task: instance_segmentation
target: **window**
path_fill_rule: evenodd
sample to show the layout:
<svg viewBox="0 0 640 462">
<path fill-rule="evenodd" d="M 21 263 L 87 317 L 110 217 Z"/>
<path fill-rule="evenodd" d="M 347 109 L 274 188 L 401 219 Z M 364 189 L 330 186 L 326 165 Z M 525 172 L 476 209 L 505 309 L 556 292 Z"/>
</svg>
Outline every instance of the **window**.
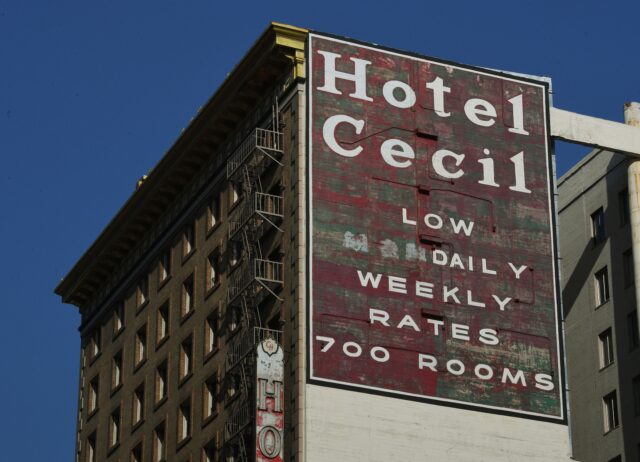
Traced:
<svg viewBox="0 0 640 462">
<path fill-rule="evenodd" d="M 597 210 L 591 215 L 591 219 L 592 229 L 591 228 L 593 243 L 596 244 L 605 241 L 605 229 L 604 212 L 602 207 Z"/>
<path fill-rule="evenodd" d="M 233 268 L 239 263 L 241 256 L 241 247 L 239 242 L 235 241 L 229 241 L 229 255 L 228 260 L 229 266 Z"/>
<path fill-rule="evenodd" d="M 618 196 L 618 200 L 620 221 L 620 227 L 624 226 L 628 224 L 630 220 L 629 195 L 628 189 L 626 188 L 619 192 Z"/>
<path fill-rule="evenodd" d="M 227 325 L 230 336 L 238 332 L 240 325 L 240 313 L 238 308 L 234 306 L 229 307 L 228 314 Z"/>
<path fill-rule="evenodd" d="M 167 423 L 163 422 L 155 428 L 153 438 L 154 442 L 153 447 L 153 462 L 160 462 L 166 460 L 166 424 Z"/>
<path fill-rule="evenodd" d="M 604 413 L 604 428 L 605 432 L 609 432 L 619 426 L 619 421 L 617 403 L 617 399 L 616 392 L 614 391 L 606 395 L 603 399 Z"/>
<path fill-rule="evenodd" d="M 111 387 L 112 391 L 116 389 L 122 385 L 123 361 L 123 357 L 122 350 L 121 350 L 115 354 L 112 359 Z"/>
<path fill-rule="evenodd" d="M 183 441 L 191 435 L 191 402 L 190 398 L 181 403 L 178 412 L 178 442 Z"/>
<path fill-rule="evenodd" d="M 113 333 L 115 337 L 118 334 L 123 330 L 124 326 L 125 315 L 124 306 L 124 302 L 118 302 L 114 308 L 113 321 Z"/>
<path fill-rule="evenodd" d="M 159 307 L 157 311 L 156 326 L 156 345 L 160 345 L 169 335 L 169 302 L 167 301 Z"/>
<path fill-rule="evenodd" d="M 155 400 L 154 402 L 157 404 L 163 400 L 167 395 L 168 383 L 168 370 L 167 361 L 165 360 L 156 368 L 155 379 L 155 390 L 154 394 Z"/>
<path fill-rule="evenodd" d="M 160 284 L 168 280 L 171 275 L 171 249 L 167 249 L 161 256 L 159 262 L 158 275 L 158 279 Z"/>
<path fill-rule="evenodd" d="M 183 257 L 186 257 L 192 253 L 195 248 L 195 224 L 191 222 L 185 229 L 183 233 L 182 246 L 182 251 Z"/>
<path fill-rule="evenodd" d="M 135 390 L 133 395 L 132 412 L 132 422 L 134 426 L 141 422 L 144 418 L 145 388 L 143 383 Z"/>
<path fill-rule="evenodd" d="M 97 462 L 96 451 L 96 435 L 95 431 L 87 437 L 86 454 L 85 458 L 86 462 Z"/>
<path fill-rule="evenodd" d="M 210 254 L 207 259 L 206 278 L 206 290 L 208 291 L 218 286 L 219 282 L 220 274 L 219 255 L 219 252 L 220 251 L 216 250 Z"/>
<path fill-rule="evenodd" d="M 131 462 L 143 462 L 143 446 L 141 441 L 140 443 L 133 448 L 131 452 L 130 461 Z"/>
<path fill-rule="evenodd" d="M 218 332 L 218 312 L 216 311 L 210 315 L 206 318 L 204 329 L 204 353 L 205 357 L 210 354 L 217 350 Z"/>
<path fill-rule="evenodd" d="M 637 311 L 634 306 L 634 310 L 627 315 L 628 340 L 629 346 L 629 350 L 632 351 L 640 345 L 640 340 L 638 319 L 638 315 Z"/>
<path fill-rule="evenodd" d="M 236 204 L 237 204 L 240 199 L 241 191 L 240 186 L 237 182 L 230 181 L 229 184 L 228 194 L 228 198 L 229 210 Z"/>
<path fill-rule="evenodd" d="M 121 416 L 120 408 L 119 407 L 114 411 L 113 411 L 110 417 L 109 432 L 108 440 L 109 444 L 109 448 L 111 448 L 118 444 L 120 440 Z"/>
<path fill-rule="evenodd" d="M 216 444 L 215 439 L 211 439 L 203 448 L 202 453 L 202 462 L 216 462 Z"/>
<path fill-rule="evenodd" d="M 98 325 L 92 332 L 90 336 L 89 341 L 87 345 L 88 356 L 91 361 L 98 356 L 101 350 L 101 329 Z"/>
<path fill-rule="evenodd" d="M 215 415 L 217 411 L 217 377 L 213 375 L 206 380 L 203 385 L 203 421 Z"/>
<path fill-rule="evenodd" d="M 183 282 L 182 286 L 181 309 L 181 316 L 184 317 L 189 314 L 193 310 L 194 306 L 194 278 L 192 274 Z"/>
<path fill-rule="evenodd" d="M 602 332 L 599 336 L 599 348 L 600 364 L 600 368 L 603 368 L 614 362 L 614 351 L 612 334 L 612 330 L 610 328 Z"/>
<path fill-rule="evenodd" d="M 624 287 L 631 287 L 634 283 L 634 267 L 632 249 L 630 248 L 623 253 L 623 267 Z"/>
<path fill-rule="evenodd" d="M 193 343 L 192 336 L 190 336 L 182 342 L 180 347 L 179 370 L 179 376 L 180 380 L 181 380 L 188 376 L 192 372 L 193 366 Z"/>
<path fill-rule="evenodd" d="M 210 200 L 207 212 L 207 228 L 210 230 L 217 226 L 220 221 L 220 206 L 219 195 L 215 194 Z"/>
<path fill-rule="evenodd" d="M 598 306 L 604 303 L 609 300 L 609 291 L 608 272 L 607 267 L 602 268 L 602 269 L 595 273 L 596 306 Z"/>
<path fill-rule="evenodd" d="M 640 416 L 640 375 L 637 376 L 632 379 L 632 385 L 634 400 L 634 415 L 636 416 Z"/>
<path fill-rule="evenodd" d="M 214 374 L 204 382 L 202 389 L 202 419 L 205 420 L 215 415 L 217 411 L 218 391 L 218 379 Z"/>
<path fill-rule="evenodd" d="M 137 306 L 140 307 L 145 304 L 148 300 L 149 295 L 148 288 L 148 275 L 145 275 L 139 282 L 136 291 L 137 302 Z"/>
<path fill-rule="evenodd" d="M 99 390 L 99 377 L 98 375 L 92 379 L 89 384 L 87 406 L 88 412 L 91 416 L 98 408 Z"/>
<path fill-rule="evenodd" d="M 146 358 L 147 338 L 147 325 L 145 324 L 137 331 L 135 339 L 135 348 L 134 367 L 137 367 L 143 363 Z"/>
</svg>

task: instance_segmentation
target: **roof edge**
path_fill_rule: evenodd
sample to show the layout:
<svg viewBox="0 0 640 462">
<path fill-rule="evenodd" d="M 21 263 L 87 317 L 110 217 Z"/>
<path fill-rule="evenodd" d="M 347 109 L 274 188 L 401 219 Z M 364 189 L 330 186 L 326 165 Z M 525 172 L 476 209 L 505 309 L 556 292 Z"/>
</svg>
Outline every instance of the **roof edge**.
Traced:
<svg viewBox="0 0 640 462">
<path fill-rule="evenodd" d="M 244 80 L 245 71 L 251 70 L 257 62 L 266 61 L 275 48 L 291 49 L 294 53 L 291 57 L 294 62 L 296 77 L 304 77 L 304 55 L 308 30 L 272 21 L 231 71 L 209 99 L 197 113 L 173 144 L 149 172 L 146 178 L 126 201 L 96 239 L 81 256 L 72 268 L 54 289 L 55 294 L 61 296 L 63 302 L 81 306 L 74 294 L 89 271 L 94 268 L 111 241 L 122 229 L 144 203 L 146 198 L 158 187 L 173 163 L 182 156 L 191 139 L 206 122 L 209 114 L 213 112 L 217 106 L 224 106 L 229 96 L 235 91 L 237 81 Z"/>
</svg>

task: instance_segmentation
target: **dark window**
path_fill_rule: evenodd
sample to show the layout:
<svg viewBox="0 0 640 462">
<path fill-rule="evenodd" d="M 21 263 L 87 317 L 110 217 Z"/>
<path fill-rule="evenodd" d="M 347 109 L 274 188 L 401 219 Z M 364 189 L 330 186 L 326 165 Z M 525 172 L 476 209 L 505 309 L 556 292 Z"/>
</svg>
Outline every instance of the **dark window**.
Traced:
<svg viewBox="0 0 640 462">
<path fill-rule="evenodd" d="M 153 438 L 154 439 L 153 446 L 153 462 L 160 462 L 166 460 L 166 424 L 167 423 L 163 422 L 155 428 Z"/>
<path fill-rule="evenodd" d="M 135 390 L 133 395 L 132 416 L 132 422 L 134 426 L 144 419 L 145 390 L 144 383 Z"/>
<path fill-rule="evenodd" d="M 183 441 L 191 435 L 191 400 L 187 399 L 181 403 L 178 413 L 178 442 Z"/>
<path fill-rule="evenodd" d="M 88 407 L 88 412 L 90 414 L 96 411 L 98 407 L 99 391 L 99 377 L 98 375 L 92 379 L 89 384 L 88 397 L 87 403 Z"/>
<path fill-rule="evenodd" d="M 207 212 L 207 219 L 208 229 L 214 228 L 220 221 L 220 207 L 219 194 L 215 194 L 210 200 Z"/>
<path fill-rule="evenodd" d="M 112 447 L 119 443 L 120 439 L 121 417 L 120 409 L 119 407 L 114 411 L 113 411 L 110 417 L 109 434 L 109 447 Z"/>
<path fill-rule="evenodd" d="M 635 377 L 634 377 L 632 381 L 633 394 L 634 398 L 634 415 L 636 416 L 640 416 L 640 375 L 639 375 Z"/>
<path fill-rule="evenodd" d="M 218 332 L 218 312 L 214 311 L 211 315 L 208 316 L 205 322 L 204 331 L 204 355 L 206 356 L 211 353 L 217 350 Z"/>
<path fill-rule="evenodd" d="M 181 309 L 181 316 L 184 317 L 192 311 L 194 307 L 194 278 L 192 274 L 183 282 L 182 286 Z"/>
<path fill-rule="evenodd" d="M 206 284 L 206 289 L 210 290 L 216 287 L 219 283 L 220 275 L 219 252 L 217 249 L 209 255 L 207 259 Z"/>
<path fill-rule="evenodd" d="M 189 256 L 195 248 L 195 224 L 191 222 L 185 229 L 183 233 L 183 257 Z"/>
<path fill-rule="evenodd" d="M 169 303 L 168 301 L 161 305 L 158 309 L 157 313 L 156 328 L 156 344 L 159 344 L 168 337 L 169 333 L 169 320 L 170 322 L 169 314 L 170 312 L 169 307 Z"/>
<path fill-rule="evenodd" d="M 86 462 L 97 462 L 96 451 L 97 450 L 96 443 L 96 435 L 95 430 L 92 434 L 87 437 L 87 443 L 85 453 L 86 457 L 85 458 Z"/>
<path fill-rule="evenodd" d="M 122 350 L 121 350 L 115 354 L 112 359 L 112 364 L 111 385 L 112 391 L 119 387 L 122 383 L 123 373 L 123 357 Z"/>
<path fill-rule="evenodd" d="M 623 254 L 623 268 L 624 284 L 625 288 L 634 285 L 634 269 L 632 249 L 627 249 Z"/>
<path fill-rule="evenodd" d="M 591 216 L 592 234 L 592 238 L 595 245 L 605 240 L 605 227 L 604 212 L 602 207 L 597 210 Z"/>
<path fill-rule="evenodd" d="M 206 380 L 203 385 L 203 419 L 207 419 L 216 414 L 217 396 L 217 378 L 214 374 Z"/>
<path fill-rule="evenodd" d="M 624 226 L 628 224 L 630 220 L 629 195 L 628 189 L 626 188 L 619 192 L 618 197 L 619 211 L 620 221 L 620 226 Z"/>
<path fill-rule="evenodd" d="M 215 439 L 211 439 L 203 448 L 202 453 L 202 462 L 216 462 L 216 446 Z"/>
<path fill-rule="evenodd" d="M 638 319 L 638 315 L 636 309 L 635 309 L 627 315 L 628 340 L 629 346 L 630 351 L 636 349 L 640 344 L 640 340 Z"/>
<path fill-rule="evenodd" d="M 615 391 L 614 391 L 603 397 L 604 415 L 604 427 L 606 433 L 618 427 L 619 425 L 619 420 L 617 402 L 617 396 Z"/>
<path fill-rule="evenodd" d="M 179 371 L 179 377 L 181 380 L 188 376 L 192 372 L 193 368 L 193 341 L 192 336 L 190 336 L 182 342 L 180 346 Z"/>
<path fill-rule="evenodd" d="M 87 346 L 88 356 L 90 360 L 94 359 L 100 353 L 101 349 L 101 326 L 97 326 L 92 332 Z"/>
<path fill-rule="evenodd" d="M 124 327 L 125 315 L 124 304 L 125 303 L 121 301 L 115 305 L 114 309 L 113 322 L 113 334 L 115 335 L 122 331 Z"/>
<path fill-rule="evenodd" d="M 599 336 L 599 348 L 600 364 L 600 368 L 603 368 L 610 364 L 614 362 L 614 350 L 612 332 L 610 328 L 602 332 Z"/>
<path fill-rule="evenodd" d="M 147 349 L 147 325 L 145 324 L 137 331 L 135 339 L 135 348 L 134 367 L 136 367 L 142 363 L 146 359 Z"/>
<path fill-rule="evenodd" d="M 136 293 L 137 293 L 137 306 L 141 306 L 148 301 L 148 275 L 145 275 L 139 282 Z"/>
<path fill-rule="evenodd" d="M 165 360 L 156 368 L 155 379 L 155 389 L 154 393 L 155 397 L 155 403 L 158 403 L 162 400 L 167 396 L 168 384 L 168 370 L 167 361 Z"/>
<path fill-rule="evenodd" d="M 135 446 L 131 452 L 130 462 L 143 462 L 143 449 L 142 442 L 141 442 L 136 446 Z"/>
<path fill-rule="evenodd" d="M 168 249 L 161 255 L 159 263 L 159 282 L 163 282 L 167 280 L 171 275 L 171 249 Z"/>
<path fill-rule="evenodd" d="M 608 271 L 607 267 L 602 268 L 602 269 L 595 273 L 596 304 L 598 306 L 604 303 L 609 300 L 609 292 Z"/>
</svg>

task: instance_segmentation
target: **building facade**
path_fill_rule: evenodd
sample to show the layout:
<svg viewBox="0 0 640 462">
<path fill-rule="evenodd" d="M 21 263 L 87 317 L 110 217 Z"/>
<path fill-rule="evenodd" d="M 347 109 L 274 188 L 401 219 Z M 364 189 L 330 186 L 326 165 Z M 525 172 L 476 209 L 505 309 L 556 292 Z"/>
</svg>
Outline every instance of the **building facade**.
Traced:
<svg viewBox="0 0 640 462">
<path fill-rule="evenodd" d="M 557 255 L 552 237 L 551 165 L 546 122 L 546 82 L 440 62 L 321 35 L 274 23 L 265 32 L 57 288 L 64 302 L 79 306 L 82 318 L 76 461 L 340 461 L 425 460 L 567 461 L 570 455 L 556 285 Z M 488 143 L 500 156 L 481 146 L 473 153 L 480 167 L 460 180 L 458 141 Z M 325 156 L 327 147 L 347 163 L 361 153 L 382 155 L 365 170 Z M 395 171 L 426 151 L 439 160 L 409 171 L 413 177 L 402 177 Z M 380 287 L 393 294 L 373 295 L 385 267 L 434 280 L 411 280 L 389 273 Z M 400 197 L 421 203 L 398 220 Z M 537 153 L 535 170 L 531 168 L 518 143 Z M 540 287 L 526 267 L 533 260 L 544 280 Z M 464 264 L 455 247 L 485 253 L 465 256 Z M 408 83 L 419 84 L 420 107 Z M 521 195 L 527 206 L 519 208 L 510 196 Z M 452 213 L 451 224 L 444 225 L 444 213 Z M 372 134 L 354 138 L 366 127 Z M 444 256 L 452 262 L 441 271 Z"/>
<path fill-rule="evenodd" d="M 558 180 L 560 245 L 562 252 L 562 270 L 563 304 L 566 334 L 566 351 L 571 409 L 571 432 L 575 459 L 583 461 L 640 461 L 640 354 L 638 330 L 638 312 L 635 296 L 634 276 L 627 182 L 628 157 L 596 149 Z"/>
</svg>

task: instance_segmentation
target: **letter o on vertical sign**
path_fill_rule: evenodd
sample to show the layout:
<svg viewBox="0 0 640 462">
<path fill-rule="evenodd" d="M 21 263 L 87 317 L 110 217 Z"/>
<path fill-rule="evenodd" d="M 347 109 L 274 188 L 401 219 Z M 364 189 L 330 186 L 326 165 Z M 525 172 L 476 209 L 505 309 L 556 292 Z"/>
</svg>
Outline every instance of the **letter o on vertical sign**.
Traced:
<svg viewBox="0 0 640 462">
<path fill-rule="evenodd" d="M 258 435 L 259 449 L 264 456 L 270 459 L 277 457 L 281 453 L 282 439 L 280 431 L 272 426 L 265 426 L 260 431 Z"/>
</svg>

